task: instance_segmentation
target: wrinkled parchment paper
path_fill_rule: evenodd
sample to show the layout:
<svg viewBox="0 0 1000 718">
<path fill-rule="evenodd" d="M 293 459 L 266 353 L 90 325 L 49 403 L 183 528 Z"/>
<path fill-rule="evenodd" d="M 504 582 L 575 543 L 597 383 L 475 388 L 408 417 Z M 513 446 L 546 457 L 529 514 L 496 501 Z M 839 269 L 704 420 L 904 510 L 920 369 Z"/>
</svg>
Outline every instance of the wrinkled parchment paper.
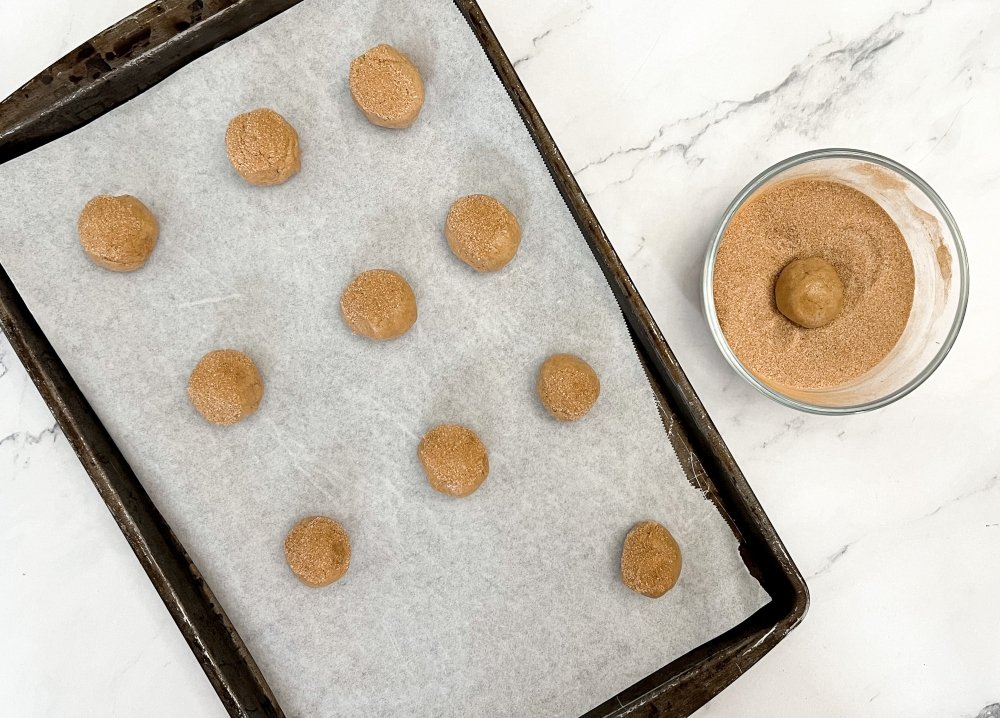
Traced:
<svg viewBox="0 0 1000 718">
<path fill-rule="evenodd" d="M 615 299 L 479 44 L 450 0 L 308 0 L 191 64 L 136 99 L 71 135 L 0 167 L 0 259 L 46 333 L 232 618 L 288 715 L 576 716 L 749 616 L 768 599 L 739 559 L 735 540 L 716 510 L 685 478 L 668 441 Z M 74 225 L 84 202 L 98 193 L 137 195 L 160 221 L 161 239 L 148 265 L 134 274 L 116 274 L 91 265 L 79 247 Z M 345 81 L 351 58 L 383 40 L 410 54 L 426 79 L 426 106 L 413 128 L 395 132 L 371 126 L 351 102 Z M 451 256 L 441 230 L 451 200 L 473 192 L 493 194 L 509 206 L 523 225 L 523 242 L 515 261 L 499 274 L 479 275 Z M 229 118 L 260 105 L 277 109 L 298 129 L 303 171 L 282 187 L 253 188 L 233 173 L 222 142 Z M 267 390 L 258 414 L 231 429 L 210 426 L 195 413 L 184 393 L 188 374 L 203 353 L 222 346 L 243 349 L 258 362 Z M 418 298 L 419 320 L 404 338 L 380 345 L 349 334 L 339 316 L 339 293 L 354 274 L 375 266 L 395 269 L 410 281 Z M 490 451 L 491 474 L 478 493 L 458 501 L 431 491 L 414 454 L 420 435 L 437 422 L 463 422 L 478 431 Z M 349 530 L 354 552 L 349 573 L 337 585 L 313 591 L 296 582 L 283 560 L 282 540 L 296 520 L 311 513 L 333 516 Z M 686 558 L 678 587 L 658 601 L 628 591 L 617 576 L 621 545 L 628 528 L 641 519 L 658 519 L 675 533 Z M 535 372 L 544 356 L 561 350 L 585 356 L 602 378 L 602 396 L 589 417 L 573 425 L 547 417 L 534 395 Z"/>
</svg>

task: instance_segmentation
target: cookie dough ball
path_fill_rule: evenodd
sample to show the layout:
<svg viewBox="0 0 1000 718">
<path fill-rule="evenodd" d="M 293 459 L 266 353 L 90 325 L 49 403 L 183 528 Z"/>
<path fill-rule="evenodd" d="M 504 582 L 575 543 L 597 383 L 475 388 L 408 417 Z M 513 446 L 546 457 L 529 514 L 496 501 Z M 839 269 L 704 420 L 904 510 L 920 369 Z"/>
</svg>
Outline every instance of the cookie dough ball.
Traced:
<svg viewBox="0 0 1000 718">
<path fill-rule="evenodd" d="M 349 537 L 346 531 L 338 522 L 323 516 L 311 516 L 299 521 L 288 534 L 284 543 L 284 550 L 287 563 L 297 578 L 310 587 L 321 587 L 334 583 L 345 575 L 349 567 L 351 555 L 351 549 Z"/>
<path fill-rule="evenodd" d="M 401 275 L 389 270 L 377 269 L 364 272 L 353 279 L 341 295 L 341 313 L 346 324 L 355 333 L 379 341 L 393 339 L 406 333 L 418 318 L 416 300 L 411 287 Z"/>
<path fill-rule="evenodd" d="M 844 287 L 834 267 L 824 259 L 817 257 L 793 260 L 781 271 L 775 286 L 775 299 L 779 311 L 792 322 L 804 328 L 819 328 L 829 324 L 842 312 L 844 301 Z"/>
<path fill-rule="evenodd" d="M 409 127 L 418 117 L 424 101 L 424 88 L 419 71 L 407 56 L 387 44 L 380 44 L 352 61 L 349 73 L 349 85 L 352 98 L 371 123 L 382 127 L 399 129 Z"/>
<path fill-rule="evenodd" d="M 557 354 L 547 358 L 540 368 L 537 380 L 537 391 L 543 405 L 553 417 L 561 421 L 575 421 L 586 415 L 598 399 L 600 392 L 600 382 L 597 375 L 587 362 L 577 356 L 570 354 Z"/>
<path fill-rule="evenodd" d="M 489 474 L 489 464 L 487 450 L 475 432 L 464 426 L 453 424 L 438 425 L 426 433 L 418 446 L 418 458 L 433 489 L 450 496 L 463 497 L 475 492 Z"/>
<path fill-rule="evenodd" d="M 158 224 L 149 209 L 138 199 L 129 195 L 114 196 L 100 195 L 87 202 L 78 219 L 78 233 L 83 250 L 93 262 L 107 269 L 122 272 L 132 271 L 144 265 L 156 245 L 158 234 Z"/>
<path fill-rule="evenodd" d="M 621 560 L 621 575 L 623 583 L 632 590 L 652 598 L 659 598 L 675 585 L 682 567 L 682 558 L 679 546 L 666 528 L 655 521 L 645 521 L 637 524 L 632 528 L 625 539 Z"/>
<path fill-rule="evenodd" d="M 254 413 L 258 407 L 263 395 L 264 389 L 262 378 L 254 362 L 245 354 L 236 350 L 226 349 L 209 352 L 198 363 L 189 378 L 188 395 L 196 410 L 209 422 L 225 426 L 232 425 Z"/>
<path fill-rule="evenodd" d="M 458 258 L 480 272 L 491 272 L 499 270 L 512 260 L 521 242 L 521 231 L 516 217 L 498 200 L 488 195 L 476 194 L 460 198 L 451 205 L 445 222 L 445 236 L 452 251 Z"/>
<path fill-rule="evenodd" d="M 279 114 L 271 109 L 260 108 L 237 116 L 230 121 L 225 139 L 228 158 L 239 175 L 254 185 L 274 185 L 283 183 L 300 170 L 300 159 L 298 137 L 294 128 Z"/>
</svg>

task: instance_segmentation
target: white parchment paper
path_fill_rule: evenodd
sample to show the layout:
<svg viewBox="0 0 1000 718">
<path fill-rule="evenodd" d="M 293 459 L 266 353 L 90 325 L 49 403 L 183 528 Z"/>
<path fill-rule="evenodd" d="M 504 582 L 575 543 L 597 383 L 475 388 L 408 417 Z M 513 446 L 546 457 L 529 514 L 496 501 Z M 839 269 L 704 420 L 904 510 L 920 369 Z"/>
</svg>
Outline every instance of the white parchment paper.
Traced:
<svg viewBox="0 0 1000 718">
<path fill-rule="evenodd" d="M 576 716 L 747 617 L 768 599 L 738 558 L 736 541 L 712 505 L 687 482 L 670 446 L 616 301 L 479 44 L 450 0 L 308 0 L 193 63 L 138 98 L 71 135 L 0 167 L 0 259 L 56 349 L 219 597 L 289 715 Z M 133 274 L 115 274 L 92 265 L 79 247 L 74 225 L 84 202 L 99 193 L 132 193 L 148 204 L 161 224 L 160 242 L 147 266 Z M 427 102 L 417 124 L 404 132 L 372 127 L 352 104 L 345 82 L 350 59 L 383 40 L 411 55 L 426 80 Z M 277 109 L 299 130 L 303 171 L 282 187 L 255 188 L 238 178 L 226 160 L 223 138 L 230 117 L 261 105 Z M 496 195 L 521 221 L 524 239 L 515 261 L 499 274 L 480 276 L 452 257 L 441 232 L 450 201 L 474 191 Z M 231 429 L 210 426 L 194 412 L 185 394 L 187 375 L 205 351 L 239 347 L 257 360 L 267 389 L 258 414 Z M 349 334 L 339 318 L 339 293 L 354 274 L 376 266 L 396 269 L 410 281 L 418 298 L 419 320 L 401 340 L 379 345 Z M 477 429 L 490 451 L 491 474 L 479 492 L 461 501 L 438 495 L 425 482 L 414 452 L 422 432 L 445 420 Z M 354 551 L 350 571 L 339 584 L 315 591 L 299 584 L 283 562 L 282 539 L 296 520 L 311 513 L 333 516 L 349 529 Z M 657 519 L 673 530 L 685 554 L 678 587 L 654 601 L 628 591 L 617 576 L 621 545 L 628 528 L 641 519 Z M 536 369 L 543 357 L 558 351 L 578 353 L 593 365 L 603 381 L 601 399 L 587 419 L 568 426 L 549 419 L 533 394 Z"/>
</svg>

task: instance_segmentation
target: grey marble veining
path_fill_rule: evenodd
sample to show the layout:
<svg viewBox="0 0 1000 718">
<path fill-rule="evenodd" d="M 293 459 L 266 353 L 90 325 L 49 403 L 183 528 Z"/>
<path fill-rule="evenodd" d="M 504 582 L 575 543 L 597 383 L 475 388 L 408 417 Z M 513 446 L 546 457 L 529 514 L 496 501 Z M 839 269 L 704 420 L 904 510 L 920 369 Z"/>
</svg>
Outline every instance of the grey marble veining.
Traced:
<svg viewBox="0 0 1000 718">
<path fill-rule="evenodd" d="M 513 56 L 533 55 L 518 69 L 653 314 L 811 585 L 813 601 L 804 625 L 745 677 L 705 708 L 703 715 L 854 715 L 973 716 L 1000 690 L 1000 661 L 992 639 L 1000 629 L 991 597 L 1000 593 L 996 573 L 986 569 L 1000 557 L 1000 445 L 993 430 L 1000 401 L 1000 372 L 994 360 L 1000 290 L 985 277 L 1000 268 L 991 210 L 1000 177 L 1000 147 L 994 125 L 1000 114 L 1000 66 L 994 49 L 1000 41 L 1000 19 L 988 3 L 971 0 L 819 4 L 768 0 L 752 4 L 596 3 L 580 20 L 529 48 L 525 41 L 576 16 L 580 3 L 566 3 L 542 19 L 505 15 L 493 24 Z M 700 314 L 698 273 L 708 240 L 729 200 L 753 175 L 788 155 L 822 146 L 855 146 L 889 155 L 920 173 L 942 194 L 957 217 L 971 254 L 973 295 L 963 334 L 937 374 L 909 398 L 874 414 L 836 419 L 799 415 L 758 396 L 720 359 Z M 588 47 L 588 63 L 580 63 L 572 49 Z"/>
</svg>

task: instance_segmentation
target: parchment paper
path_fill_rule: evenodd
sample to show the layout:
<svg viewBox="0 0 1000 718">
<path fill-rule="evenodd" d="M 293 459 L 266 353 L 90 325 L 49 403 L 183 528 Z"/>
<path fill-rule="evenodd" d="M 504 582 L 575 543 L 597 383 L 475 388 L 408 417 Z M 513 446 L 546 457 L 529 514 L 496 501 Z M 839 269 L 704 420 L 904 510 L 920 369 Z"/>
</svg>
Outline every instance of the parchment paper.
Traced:
<svg viewBox="0 0 1000 718">
<path fill-rule="evenodd" d="M 0 167 L 0 258 L 35 316 L 165 516 L 210 582 L 289 715 L 576 716 L 740 621 L 768 600 L 739 558 L 734 538 L 712 505 L 688 483 L 672 451 L 616 301 L 479 44 L 450 0 L 308 0 L 186 67 L 150 91 L 71 135 Z M 149 205 L 161 223 L 160 241 L 149 263 L 135 274 L 114 274 L 90 264 L 79 247 L 74 225 L 82 205 L 98 193 L 133 193 Z M 412 56 L 426 80 L 427 102 L 417 124 L 405 132 L 375 128 L 353 106 L 345 84 L 350 59 L 383 40 Z M 515 261 L 497 275 L 478 275 L 451 256 L 441 231 L 450 201 L 473 191 L 494 194 L 520 218 L 524 239 Z M 277 109 L 298 129 L 303 171 L 282 187 L 254 188 L 237 177 L 225 158 L 223 135 L 229 118 L 260 105 Z M 205 351 L 237 347 L 254 357 L 266 380 L 266 395 L 256 416 L 229 429 L 210 426 L 195 413 L 185 394 L 187 375 Z M 418 298 L 419 320 L 405 338 L 381 345 L 350 335 L 339 318 L 339 294 L 353 274 L 374 267 L 394 268 L 408 278 Z M 416 443 L 427 428 L 445 420 L 474 426 L 490 450 L 491 474 L 477 494 L 455 501 L 429 489 L 415 456 Z M 315 591 L 299 584 L 284 563 L 281 541 L 296 520 L 311 513 L 333 516 L 349 529 L 354 551 L 349 573 L 339 584 Z M 658 601 L 639 596 L 620 584 L 618 562 L 625 532 L 641 519 L 658 519 L 675 533 L 686 557 L 678 587 Z M 550 420 L 536 400 L 533 383 L 540 360 L 557 350 L 581 354 L 602 377 L 601 399 L 586 420 L 566 425 Z"/>
</svg>

